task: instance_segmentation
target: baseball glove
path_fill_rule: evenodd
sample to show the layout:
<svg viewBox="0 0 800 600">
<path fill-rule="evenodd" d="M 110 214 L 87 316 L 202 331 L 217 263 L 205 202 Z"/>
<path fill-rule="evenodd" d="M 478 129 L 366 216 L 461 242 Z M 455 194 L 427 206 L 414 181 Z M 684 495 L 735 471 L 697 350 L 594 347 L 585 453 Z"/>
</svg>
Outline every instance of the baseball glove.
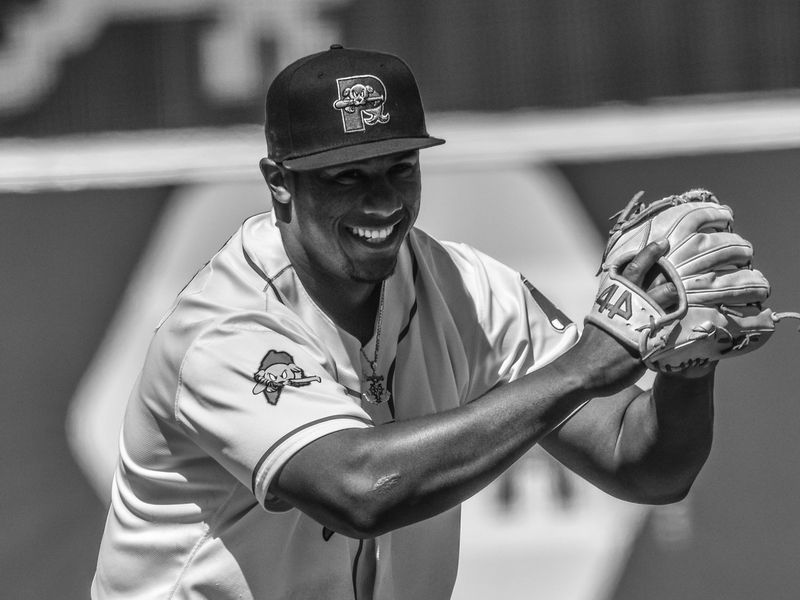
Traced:
<svg viewBox="0 0 800 600">
<path fill-rule="evenodd" d="M 674 372 L 704 367 L 721 359 L 745 354 L 763 345 L 773 333 L 777 322 L 786 317 L 800 318 L 799 313 L 777 313 L 760 305 L 769 297 L 770 285 L 761 272 L 751 268 L 752 245 L 733 231 L 733 213 L 729 206 L 722 205 L 709 191 L 698 189 L 645 204 L 640 191 L 616 216 L 598 274 L 600 278 L 599 291 L 591 311 L 585 320 L 600 327 L 637 352 L 647 367 L 655 371 Z M 660 271 L 640 288 L 622 275 L 623 269 L 648 243 L 661 239 L 669 240 L 669 249 L 651 271 Z M 642 287 L 652 290 L 663 283 L 673 283 L 677 293 L 677 303 L 664 309 Z"/>
</svg>

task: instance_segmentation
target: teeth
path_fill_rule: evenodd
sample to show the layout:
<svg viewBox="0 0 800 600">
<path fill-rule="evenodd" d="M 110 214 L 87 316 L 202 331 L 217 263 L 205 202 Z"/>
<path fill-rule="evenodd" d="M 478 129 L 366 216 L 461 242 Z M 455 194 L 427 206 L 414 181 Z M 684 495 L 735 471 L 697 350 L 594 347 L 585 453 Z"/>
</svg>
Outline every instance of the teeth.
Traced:
<svg viewBox="0 0 800 600">
<path fill-rule="evenodd" d="M 382 228 L 375 228 L 353 227 L 349 228 L 352 233 L 358 237 L 375 242 L 379 242 L 384 240 L 393 232 L 394 226 Z"/>
</svg>

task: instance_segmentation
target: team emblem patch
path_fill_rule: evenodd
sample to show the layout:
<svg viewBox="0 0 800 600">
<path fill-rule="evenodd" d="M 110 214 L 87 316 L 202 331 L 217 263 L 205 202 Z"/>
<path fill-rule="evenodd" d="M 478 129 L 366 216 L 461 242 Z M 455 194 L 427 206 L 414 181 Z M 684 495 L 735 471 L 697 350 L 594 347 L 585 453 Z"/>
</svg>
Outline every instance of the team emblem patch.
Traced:
<svg viewBox="0 0 800 600">
<path fill-rule="evenodd" d="M 372 75 L 358 75 L 337 79 L 338 98 L 333 104 L 333 108 L 339 110 L 342 116 L 343 126 L 345 133 L 365 131 L 367 125 L 386 124 L 390 118 L 389 113 L 385 112 L 386 89 L 383 83 L 379 78 Z"/>
<path fill-rule="evenodd" d="M 253 376 L 256 383 L 252 392 L 255 396 L 262 392 L 270 405 L 276 405 L 284 386 L 299 387 L 308 385 L 314 382 L 321 382 L 320 376 L 306 376 L 303 370 L 295 364 L 293 357 L 288 352 L 271 350 L 262 358 L 259 369 Z"/>
</svg>

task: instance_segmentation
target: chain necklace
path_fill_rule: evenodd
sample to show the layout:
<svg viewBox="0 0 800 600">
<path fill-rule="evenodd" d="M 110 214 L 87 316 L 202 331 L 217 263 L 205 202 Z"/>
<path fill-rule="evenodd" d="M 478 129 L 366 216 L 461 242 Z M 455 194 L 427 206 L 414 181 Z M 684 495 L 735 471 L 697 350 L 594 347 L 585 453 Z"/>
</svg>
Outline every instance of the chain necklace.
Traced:
<svg viewBox="0 0 800 600">
<path fill-rule="evenodd" d="M 360 349 L 361 354 L 371 370 L 372 374 L 368 376 L 362 368 L 362 380 L 368 381 L 368 390 L 362 393 L 362 398 L 367 402 L 374 404 L 380 404 L 390 399 L 391 394 L 383 385 L 384 376 L 378 373 L 378 362 L 380 346 L 382 322 L 384 306 L 384 292 L 385 286 L 382 284 L 379 302 L 376 327 L 374 356 L 371 361 L 366 354 L 363 345 Z"/>
</svg>

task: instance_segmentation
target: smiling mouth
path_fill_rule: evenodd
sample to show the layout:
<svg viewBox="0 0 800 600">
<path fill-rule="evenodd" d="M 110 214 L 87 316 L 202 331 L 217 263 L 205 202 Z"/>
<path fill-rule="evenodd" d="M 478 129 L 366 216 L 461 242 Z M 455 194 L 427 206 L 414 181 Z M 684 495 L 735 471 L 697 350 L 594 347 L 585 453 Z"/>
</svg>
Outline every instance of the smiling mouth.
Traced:
<svg viewBox="0 0 800 600">
<path fill-rule="evenodd" d="M 367 243 L 374 244 L 379 244 L 386 241 L 397 228 L 396 224 L 391 226 L 383 227 L 347 227 L 347 230 L 356 238 Z"/>
</svg>

